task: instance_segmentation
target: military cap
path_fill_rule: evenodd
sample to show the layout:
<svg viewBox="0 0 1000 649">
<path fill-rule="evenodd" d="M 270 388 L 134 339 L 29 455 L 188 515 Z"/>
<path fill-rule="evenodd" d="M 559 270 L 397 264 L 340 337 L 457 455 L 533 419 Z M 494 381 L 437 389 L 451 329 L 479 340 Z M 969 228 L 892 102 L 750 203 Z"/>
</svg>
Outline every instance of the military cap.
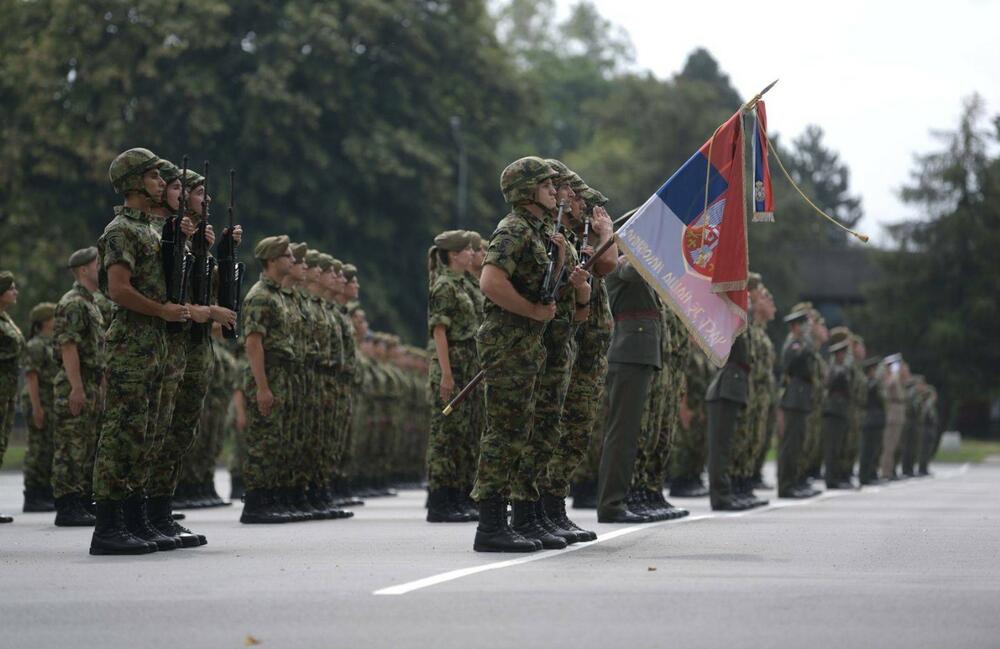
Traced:
<svg viewBox="0 0 1000 649">
<path fill-rule="evenodd" d="M 796 304 L 792 307 L 792 312 L 801 311 L 810 312 L 813 308 L 812 303 L 808 301 L 803 301 Z"/>
<path fill-rule="evenodd" d="M 475 250 L 480 249 L 483 245 L 484 241 L 482 237 L 478 232 L 470 230 L 466 230 L 467 235 L 468 233 L 470 246 Z"/>
<path fill-rule="evenodd" d="M 308 249 L 308 244 L 304 242 L 298 243 L 291 243 L 290 248 L 294 256 L 295 263 L 303 263 Z"/>
<path fill-rule="evenodd" d="M 609 201 L 609 199 L 599 191 L 589 187 L 577 193 L 588 203 L 600 206 L 606 205 Z"/>
<path fill-rule="evenodd" d="M 307 266 L 311 268 L 318 266 L 319 264 L 321 254 L 318 250 L 312 249 L 308 249 L 305 255 L 304 259 Z"/>
<path fill-rule="evenodd" d="M 92 246 L 87 248 L 77 250 L 70 255 L 67 264 L 67 268 L 73 269 L 87 264 L 96 259 L 98 255 L 98 251 L 97 247 Z"/>
<path fill-rule="evenodd" d="M 794 310 L 783 318 L 783 321 L 787 323 L 799 322 L 799 321 L 807 319 L 809 316 L 809 312 L 806 310 Z"/>
<path fill-rule="evenodd" d="M 32 308 L 29 314 L 29 319 L 31 323 L 42 323 L 54 316 L 56 305 L 50 302 L 42 302 Z"/>
<path fill-rule="evenodd" d="M 284 254 L 290 244 L 289 237 L 285 235 L 274 236 L 266 237 L 259 242 L 255 248 L 254 253 L 255 258 L 262 260 L 271 260 Z"/>
<path fill-rule="evenodd" d="M 841 325 L 833 328 L 830 331 L 830 338 L 829 338 L 831 345 L 843 341 L 850 341 L 851 335 L 850 330 L 845 326 Z"/>
<path fill-rule="evenodd" d="M 747 280 L 747 290 L 751 291 L 759 288 L 763 285 L 761 273 L 749 272 Z"/>
<path fill-rule="evenodd" d="M 828 348 L 831 353 L 832 353 L 846 349 L 849 346 L 850 342 L 849 338 L 844 338 L 836 342 L 831 343 Z"/>
<path fill-rule="evenodd" d="M 464 230 L 449 230 L 440 233 L 434 239 L 434 245 L 439 249 L 447 251 L 458 252 L 470 246 L 470 238 L 468 232 Z"/>
<path fill-rule="evenodd" d="M 8 290 L 14 285 L 14 276 L 12 272 L 8 271 L 0 271 L 0 293 L 6 292 Z"/>
<path fill-rule="evenodd" d="M 345 263 L 342 268 L 342 272 L 346 280 L 350 281 L 357 277 L 358 271 L 357 267 L 350 263 Z"/>
<path fill-rule="evenodd" d="M 318 264 L 324 272 L 332 268 L 334 260 L 332 256 L 328 254 L 324 253 L 320 253 L 319 258 Z"/>
<path fill-rule="evenodd" d="M 338 259 L 332 258 L 331 266 L 337 274 L 341 274 L 343 270 L 344 263 Z"/>
</svg>

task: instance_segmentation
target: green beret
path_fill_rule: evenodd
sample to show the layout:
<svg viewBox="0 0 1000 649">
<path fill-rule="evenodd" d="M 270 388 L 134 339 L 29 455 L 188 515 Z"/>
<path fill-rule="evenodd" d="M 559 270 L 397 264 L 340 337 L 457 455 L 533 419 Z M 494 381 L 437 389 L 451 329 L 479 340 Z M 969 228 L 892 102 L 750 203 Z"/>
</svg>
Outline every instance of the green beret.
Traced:
<svg viewBox="0 0 1000 649">
<path fill-rule="evenodd" d="M 762 286 L 762 278 L 761 274 L 754 272 L 749 272 L 747 282 L 747 290 L 750 291 L 758 289 Z"/>
<path fill-rule="evenodd" d="M 191 192 L 199 186 L 204 184 L 205 178 L 200 174 L 189 168 L 186 173 L 182 181 L 187 192 Z"/>
<path fill-rule="evenodd" d="M 439 233 L 434 239 L 434 245 L 441 250 L 456 252 L 463 250 L 470 246 L 470 240 L 469 233 L 464 230 L 450 230 Z"/>
<path fill-rule="evenodd" d="M 319 263 L 321 254 L 318 250 L 312 249 L 308 249 L 305 256 L 305 262 L 308 267 L 311 268 L 319 266 Z"/>
<path fill-rule="evenodd" d="M 283 255 L 286 251 L 290 243 L 288 235 L 274 236 L 266 237 L 259 242 L 255 248 L 254 253 L 255 258 L 262 260 L 270 260 Z"/>
<path fill-rule="evenodd" d="M 86 248 L 77 250 L 70 255 L 66 266 L 71 269 L 88 264 L 98 257 L 98 249 L 93 246 Z"/>
<path fill-rule="evenodd" d="M 333 258 L 331 263 L 332 267 L 337 274 L 341 274 L 344 264 L 339 259 Z"/>
<path fill-rule="evenodd" d="M 296 264 L 304 262 L 306 254 L 308 250 L 308 244 L 304 242 L 299 243 L 294 243 L 290 244 L 290 248 L 294 256 Z"/>
<path fill-rule="evenodd" d="M 350 281 L 357 277 L 358 271 L 357 267 L 350 263 L 344 263 L 342 270 L 344 276 L 347 281 Z"/>
<path fill-rule="evenodd" d="M 319 258 L 318 264 L 324 272 L 332 268 L 334 259 L 331 255 L 324 253 L 320 253 Z"/>
<path fill-rule="evenodd" d="M 56 304 L 49 302 L 41 302 L 31 309 L 29 316 L 31 323 L 41 323 L 46 321 L 53 317 L 54 315 Z"/>
<path fill-rule="evenodd" d="M 181 169 L 170 161 L 161 159 L 157 165 L 161 177 L 167 185 L 181 177 Z"/>
<path fill-rule="evenodd" d="M 597 190 L 589 187 L 577 193 L 588 203 L 599 206 L 605 205 L 610 201 L 607 197 Z"/>
<path fill-rule="evenodd" d="M 0 293 L 6 292 L 8 290 L 14 285 L 14 276 L 12 272 L 8 271 L 0 271 Z"/>
</svg>

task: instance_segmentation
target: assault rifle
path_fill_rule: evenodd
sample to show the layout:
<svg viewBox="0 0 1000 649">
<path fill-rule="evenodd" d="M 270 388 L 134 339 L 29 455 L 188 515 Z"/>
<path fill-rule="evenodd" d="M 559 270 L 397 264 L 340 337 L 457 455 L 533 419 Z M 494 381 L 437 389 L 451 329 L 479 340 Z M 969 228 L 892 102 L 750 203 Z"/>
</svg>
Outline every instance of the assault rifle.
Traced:
<svg viewBox="0 0 1000 649">
<path fill-rule="evenodd" d="M 234 225 L 234 213 L 235 171 L 230 169 L 228 220 L 228 226 L 219 241 L 217 249 L 219 276 L 218 299 L 219 305 L 234 311 L 237 315 L 235 326 L 231 329 L 223 327 L 223 336 L 228 339 L 237 339 L 240 335 L 240 320 L 242 297 L 242 285 L 245 272 L 245 265 L 238 260 L 236 252 L 237 245 L 233 237 Z"/>
<path fill-rule="evenodd" d="M 212 277 L 215 266 L 215 260 L 209 253 L 209 247 L 206 234 L 210 216 L 208 186 L 209 163 L 206 159 L 204 165 L 203 198 L 201 219 L 192 238 L 193 264 L 191 283 L 193 304 L 207 306 L 211 304 L 211 289 Z M 192 323 L 192 338 L 199 341 L 207 339 L 210 334 L 211 323 Z"/>
<path fill-rule="evenodd" d="M 185 216 L 187 198 L 185 188 L 185 180 L 189 157 L 185 155 L 183 159 L 183 169 L 181 177 L 181 192 L 178 212 L 175 216 L 167 218 L 162 230 L 161 244 L 162 250 L 162 260 L 166 282 L 167 294 L 167 301 L 178 304 L 184 304 L 188 302 L 187 288 L 194 257 L 188 252 L 186 246 L 187 238 L 181 227 L 181 223 Z M 168 322 L 166 326 L 167 330 L 173 332 L 183 331 L 184 323 Z"/>
<path fill-rule="evenodd" d="M 478 372 L 469 382 L 445 407 L 442 411 L 443 416 L 449 416 L 459 404 L 460 405 L 479 384 L 485 378 L 486 368 Z M 600 258 L 615 242 L 615 236 L 611 234 L 606 241 L 601 244 L 592 257 L 582 264 L 583 270 L 589 270 L 598 258 Z"/>
<path fill-rule="evenodd" d="M 558 247 L 551 239 L 547 245 L 547 254 L 548 260 L 545 274 L 542 285 L 539 303 L 546 304 L 550 304 L 555 301 L 555 296 L 563 268 L 557 268 L 559 254 Z M 561 220 L 566 204 L 565 199 L 559 202 L 556 223 L 556 232 L 558 233 L 561 229 Z"/>
</svg>

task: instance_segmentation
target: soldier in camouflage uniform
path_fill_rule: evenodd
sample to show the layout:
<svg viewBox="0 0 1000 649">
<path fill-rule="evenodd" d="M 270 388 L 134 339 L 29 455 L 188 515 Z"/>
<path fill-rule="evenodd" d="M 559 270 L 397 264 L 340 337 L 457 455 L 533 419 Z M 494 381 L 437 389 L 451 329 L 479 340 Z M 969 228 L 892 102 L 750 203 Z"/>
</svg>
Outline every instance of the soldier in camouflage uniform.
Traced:
<svg viewBox="0 0 1000 649">
<path fill-rule="evenodd" d="M 684 372 L 686 389 L 679 407 L 680 426 L 674 440 L 674 451 L 671 464 L 671 486 L 670 493 L 672 497 L 704 497 L 709 493 L 702 480 L 702 475 L 707 459 L 707 418 L 704 399 L 706 390 L 713 376 L 713 371 L 708 358 L 698 346 L 691 343 L 688 335 L 688 351 Z"/>
<path fill-rule="evenodd" d="M 359 368 L 360 362 L 354 328 L 347 306 L 349 302 L 359 298 L 360 285 L 357 268 L 350 264 L 344 264 L 338 260 L 331 259 L 336 281 L 336 290 L 328 291 L 330 316 L 338 320 L 340 331 L 343 362 L 337 376 L 341 388 L 338 393 L 335 423 L 333 431 L 333 480 L 335 502 L 341 506 L 363 505 L 363 501 L 352 496 L 349 486 L 350 467 L 353 463 L 352 449 L 355 445 L 354 435 L 363 437 L 371 434 L 370 430 L 355 426 L 354 410 L 361 399 L 362 378 Z"/>
<path fill-rule="evenodd" d="M 477 347 L 484 370 L 487 427 L 481 441 L 478 469 L 472 496 L 479 504 L 480 516 L 474 547 L 476 551 L 528 552 L 540 549 L 544 539 L 552 547 L 565 547 L 565 541 L 548 533 L 538 524 L 533 503 L 539 497 L 535 485 L 524 481 L 525 472 L 521 471 L 525 447 L 532 430 L 536 397 L 536 380 L 544 365 L 546 353 L 542 340 L 546 323 L 555 316 L 556 305 L 540 303 L 542 285 L 548 263 L 547 246 L 554 233 L 548 214 L 556 208 L 556 189 L 551 180 L 559 175 L 539 157 L 526 157 L 512 163 L 501 173 L 501 190 L 512 211 L 500 221 L 491 238 L 484 264 L 481 287 L 487 298 L 483 324 L 477 333 Z M 516 525 L 532 538 L 526 538 L 511 528 L 506 520 L 506 501 L 513 500 Z"/>
<path fill-rule="evenodd" d="M 98 251 L 96 246 L 75 251 L 70 257 L 67 264 L 75 279 L 72 288 L 60 298 L 55 310 L 53 338 L 60 367 L 53 384 L 54 397 L 53 426 L 54 448 L 52 482 L 57 512 L 54 523 L 58 526 L 94 526 L 95 518 L 84 506 L 92 502 L 92 482 L 98 431 L 102 409 L 101 391 L 106 368 L 105 339 L 106 323 L 94 297 L 98 282 Z"/>
<path fill-rule="evenodd" d="M 24 353 L 25 343 L 23 335 L 11 317 L 6 312 L 9 307 L 16 303 L 18 293 L 13 275 L 10 271 L 0 270 L 0 464 L 2 464 L 13 422 L 20 359 Z M 0 523 L 10 523 L 14 518 L 0 513 Z"/>
<path fill-rule="evenodd" d="M 542 498 L 547 517 L 561 528 L 574 532 L 584 541 L 596 539 L 596 534 L 581 528 L 567 517 L 564 498 L 569 494 L 570 480 L 575 470 L 583 463 L 600 413 L 607 370 L 607 351 L 613 323 L 603 275 L 617 267 L 617 248 L 613 245 L 593 266 L 591 298 L 587 319 L 580 324 L 575 336 L 576 352 L 560 423 L 562 431 L 553 456 L 548 465 Z M 571 223 L 579 239 L 581 259 L 593 253 L 612 233 L 611 221 L 602 207 L 609 200 L 601 193 L 587 186 L 574 173 L 571 185 L 576 195 L 571 204 Z"/>
<path fill-rule="evenodd" d="M 427 450 L 427 469 L 428 497 L 426 518 L 428 522 L 467 522 L 474 519 L 465 510 L 462 491 L 466 486 L 467 467 L 473 463 L 469 441 L 475 402 L 483 398 L 481 388 L 467 399 L 467 403 L 447 416 L 441 410 L 460 388 L 469 382 L 480 370 L 474 335 L 480 322 L 475 300 L 466 287 L 465 273 L 470 266 L 473 253 L 469 235 L 462 230 L 450 230 L 437 235 L 428 253 L 429 274 L 434 279 L 429 291 L 428 316 L 429 347 L 434 354 L 427 379 L 426 396 L 430 412 L 430 435 Z"/>
<path fill-rule="evenodd" d="M 44 302 L 35 306 L 30 313 L 31 328 L 25 350 L 25 388 L 22 397 L 22 411 L 26 417 L 28 426 L 27 449 L 24 461 L 24 512 L 45 512 L 54 510 L 51 480 L 53 449 L 52 426 L 54 417 L 53 402 L 53 382 L 59 367 L 52 342 L 53 317 L 55 305 L 49 302 Z"/>
<path fill-rule="evenodd" d="M 265 237 L 258 243 L 254 253 L 263 269 L 259 280 L 249 291 L 244 299 L 242 314 L 248 367 L 243 380 L 243 389 L 247 403 L 246 458 L 244 463 L 245 503 L 240 522 L 250 524 L 290 523 L 291 518 L 281 502 L 279 491 L 286 483 L 290 459 L 288 452 L 290 442 L 287 424 L 294 416 L 294 406 L 291 394 L 295 355 L 294 328 L 289 312 L 293 306 L 280 286 L 295 264 L 287 236 Z"/>
<path fill-rule="evenodd" d="M 467 456 L 472 460 L 465 468 L 465 480 L 461 492 L 461 500 L 465 510 L 476 519 L 478 519 L 478 508 L 470 496 L 475 477 L 480 440 L 486 425 L 485 402 L 479 387 L 480 397 L 462 405 L 469 410 L 468 416 L 470 421 L 469 437 L 469 452 Z M 483 322 L 485 303 L 485 298 L 479 284 L 488 242 L 475 232 L 468 231 L 473 254 L 469 270 L 464 275 L 464 288 L 475 305 L 477 317 L 477 328 Z M 426 353 L 421 363 L 427 364 Z"/>
<path fill-rule="evenodd" d="M 156 165 L 161 161 L 149 150 L 138 148 L 121 153 L 111 164 L 109 175 L 114 189 L 125 196 L 125 205 L 115 207 L 115 216 L 105 229 L 98 242 L 100 286 L 118 305 L 107 334 L 108 354 L 108 383 L 107 402 L 96 453 L 93 485 L 97 517 L 90 554 L 138 554 L 176 546 L 175 542 L 156 531 L 144 514 L 143 499 L 148 467 L 142 463 L 150 456 L 150 446 L 155 437 L 155 422 L 159 409 L 159 397 L 167 362 L 165 322 L 185 322 L 190 316 L 188 306 L 168 303 L 160 250 L 161 238 L 150 211 L 160 200 L 165 187 Z M 127 528 L 124 508 L 127 500 L 130 504 L 129 524 Z"/>
</svg>

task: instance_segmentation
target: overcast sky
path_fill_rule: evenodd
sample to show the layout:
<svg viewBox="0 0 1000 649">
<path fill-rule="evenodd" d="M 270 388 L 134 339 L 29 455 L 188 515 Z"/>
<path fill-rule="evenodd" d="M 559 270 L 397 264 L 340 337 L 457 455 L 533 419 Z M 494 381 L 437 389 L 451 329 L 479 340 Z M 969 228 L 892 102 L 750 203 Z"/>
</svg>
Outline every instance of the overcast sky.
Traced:
<svg viewBox="0 0 1000 649">
<path fill-rule="evenodd" d="M 678 2 L 666 0 L 592 0 L 603 16 L 628 31 L 634 45 L 638 65 L 666 79 L 679 71 L 690 51 L 700 46 L 707 48 L 746 99 L 777 77 L 781 81 L 767 96 L 769 130 L 787 138 L 797 135 L 812 122 L 824 128 L 826 145 L 838 152 L 852 172 L 851 186 L 862 197 L 865 217 L 859 228 L 878 242 L 887 242 L 881 225 L 915 214 L 898 199 L 898 189 L 908 181 L 914 154 L 939 148 L 930 131 L 956 127 L 963 99 L 977 91 L 985 98 L 988 115 L 1000 114 L 1000 1 L 985 0 L 913 1 L 847 0 L 819 3 L 785 0 Z M 558 0 L 562 16 L 576 1 Z"/>
</svg>

